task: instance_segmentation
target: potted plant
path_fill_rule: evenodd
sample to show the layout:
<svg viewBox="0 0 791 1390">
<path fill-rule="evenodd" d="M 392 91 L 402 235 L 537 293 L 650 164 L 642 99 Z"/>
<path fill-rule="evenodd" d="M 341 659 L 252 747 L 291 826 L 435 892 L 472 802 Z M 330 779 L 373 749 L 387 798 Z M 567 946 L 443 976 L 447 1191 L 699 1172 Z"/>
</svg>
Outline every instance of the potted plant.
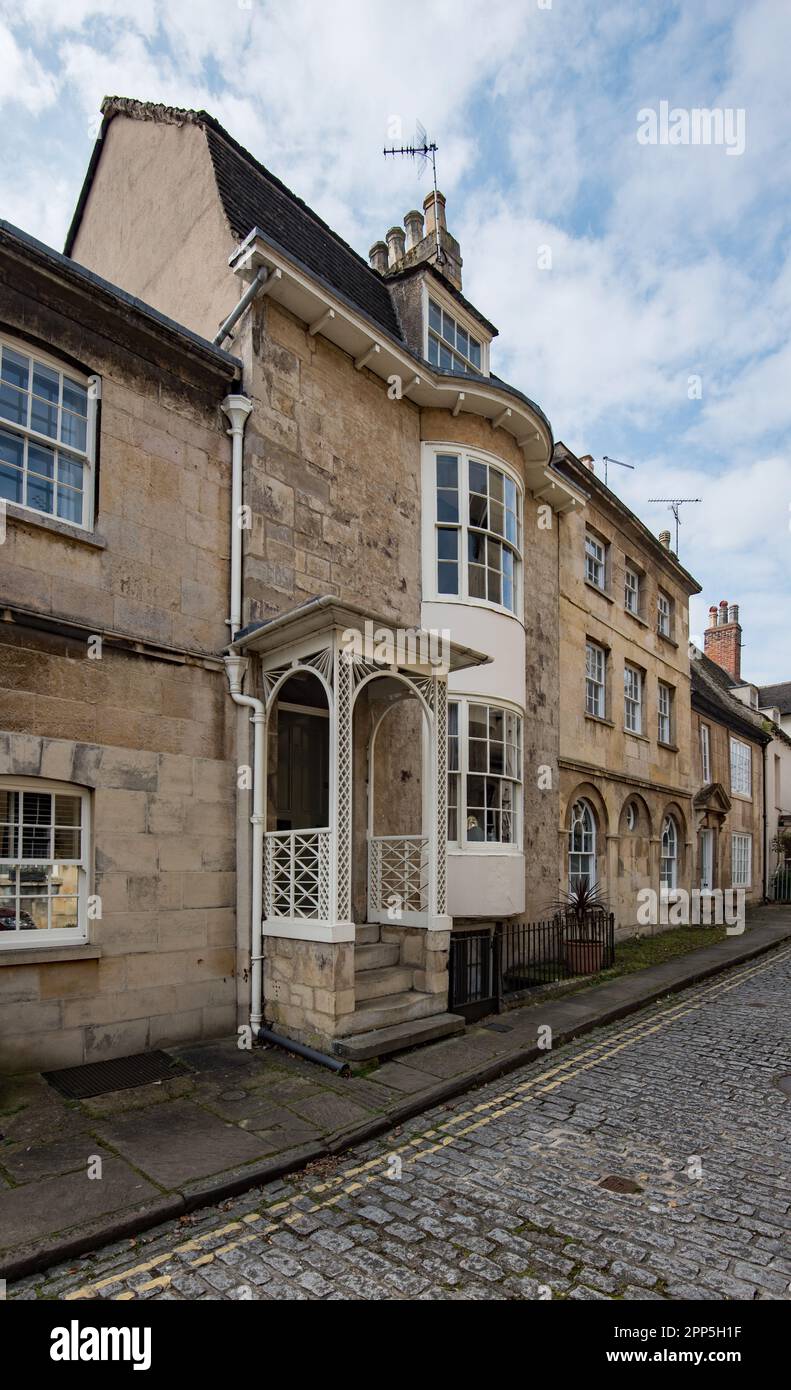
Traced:
<svg viewBox="0 0 791 1390">
<path fill-rule="evenodd" d="M 563 948 L 566 967 L 571 975 L 591 975 L 597 973 L 603 968 L 607 943 L 605 932 L 596 929 L 609 910 L 607 900 L 597 885 L 590 885 L 586 877 L 574 881 L 574 886 L 553 904 L 555 920 L 563 924 L 564 930 Z"/>
</svg>

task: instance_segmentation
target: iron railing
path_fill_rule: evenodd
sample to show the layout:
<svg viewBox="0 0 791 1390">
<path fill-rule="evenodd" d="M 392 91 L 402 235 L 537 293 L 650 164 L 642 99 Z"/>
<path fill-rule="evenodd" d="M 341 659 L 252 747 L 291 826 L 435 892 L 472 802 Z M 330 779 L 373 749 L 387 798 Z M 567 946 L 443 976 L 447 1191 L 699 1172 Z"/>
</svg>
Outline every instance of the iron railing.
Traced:
<svg viewBox="0 0 791 1390">
<path fill-rule="evenodd" d="M 791 864 L 785 864 L 775 871 L 769 879 L 768 896 L 771 901 L 791 903 Z"/>
<path fill-rule="evenodd" d="M 471 1019 L 499 1010 L 504 1000 L 530 989 L 576 977 L 595 974 L 612 966 L 614 959 L 614 915 L 601 908 L 587 914 L 583 924 L 568 914 L 533 923 L 515 922 L 497 923 L 493 929 L 470 932 L 455 932 L 451 934 L 449 965 L 449 1008 Z"/>
</svg>

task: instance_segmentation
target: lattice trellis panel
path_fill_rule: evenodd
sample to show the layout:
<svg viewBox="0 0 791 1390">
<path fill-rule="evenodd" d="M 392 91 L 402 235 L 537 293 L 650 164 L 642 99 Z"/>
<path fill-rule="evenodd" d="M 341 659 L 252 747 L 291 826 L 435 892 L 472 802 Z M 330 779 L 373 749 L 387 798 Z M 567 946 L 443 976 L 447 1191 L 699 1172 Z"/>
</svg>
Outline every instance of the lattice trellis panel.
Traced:
<svg viewBox="0 0 791 1390">
<path fill-rule="evenodd" d="M 404 912 L 421 912 L 427 910 L 429 870 L 428 866 L 429 838 L 422 836 L 372 837 L 369 842 L 369 902 L 372 912 L 387 911 L 395 897 Z"/>
<path fill-rule="evenodd" d="M 437 860 L 436 877 L 436 913 L 441 916 L 446 914 L 447 889 L 447 684 L 443 681 L 435 681 L 434 705 L 436 760 L 436 828 L 437 841 L 436 856 Z"/>
<path fill-rule="evenodd" d="M 266 835 L 265 880 L 265 912 L 268 919 L 279 918 L 328 921 L 330 908 L 330 881 L 331 841 L 329 829 L 286 832 L 273 832 Z"/>
<path fill-rule="evenodd" d="M 337 830 L 337 919 L 342 922 L 351 921 L 351 866 L 352 846 L 351 823 L 353 739 L 353 664 L 345 660 L 339 654 L 336 660 L 336 706 L 337 774 L 336 778 L 337 794 L 336 822 Z"/>
</svg>

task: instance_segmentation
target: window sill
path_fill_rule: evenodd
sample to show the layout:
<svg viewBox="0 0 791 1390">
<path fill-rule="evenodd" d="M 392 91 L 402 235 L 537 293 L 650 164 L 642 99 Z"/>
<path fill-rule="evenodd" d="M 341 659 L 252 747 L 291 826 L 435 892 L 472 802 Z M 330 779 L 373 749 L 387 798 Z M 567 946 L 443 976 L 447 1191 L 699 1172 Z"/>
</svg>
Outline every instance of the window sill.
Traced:
<svg viewBox="0 0 791 1390">
<path fill-rule="evenodd" d="M 675 649 L 678 649 L 679 645 L 677 641 L 671 636 L 663 633 L 657 630 L 656 634 L 660 640 Z"/>
<path fill-rule="evenodd" d="M 105 550 L 108 544 L 101 536 L 42 513 L 38 513 L 8 501 L 6 505 L 6 520 L 19 524 L 29 525 L 95 549 Z"/>
<path fill-rule="evenodd" d="M 593 715 L 587 712 L 585 714 L 585 719 L 597 724 L 610 728 L 615 728 L 614 721 L 602 716 Z"/>
<path fill-rule="evenodd" d="M 661 748 L 671 752 L 676 753 L 679 751 L 678 745 L 658 739 L 657 744 L 658 748 Z"/>
<path fill-rule="evenodd" d="M 447 851 L 449 856 L 463 857 L 476 856 L 486 857 L 495 855 L 513 858 L 524 858 L 524 851 L 519 845 L 480 841 L 467 841 L 464 845 L 460 845 L 456 842 L 448 842 Z"/>
<path fill-rule="evenodd" d="M 650 739 L 644 734 L 624 728 L 624 734 L 630 738 L 636 739 L 645 743 L 649 743 Z"/>
<path fill-rule="evenodd" d="M 598 594 L 602 597 L 609 603 L 613 603 L 613 599 L 611 594 L 607 590 L 602 588 L 598 585 L 587 579 L 584 582 L 587 588 Z"/>
<path fill-rule="evenodd" d="M 71 945 L 31 946 L 27 944 L 19 947 L 7 946 L 3 943 L 0 947 L 0 967 L 78 960 L 99 959 L 102 954 L 101 947 L 88 943 L 82 943 Z"/>
<path fill-rule="evenodd" d="M 751 794 L 745 794 L 731 790 L 731 797 L 736 800 L 749 804 L 753 804 L 753 798 Z"/>
<path fill-rule="evenodd" d="M 647 629 L 649 626 L 649 622 L 638 613 L 633 612 L 624 606 L 624 613 L 639 625 Z"/>
</svg>

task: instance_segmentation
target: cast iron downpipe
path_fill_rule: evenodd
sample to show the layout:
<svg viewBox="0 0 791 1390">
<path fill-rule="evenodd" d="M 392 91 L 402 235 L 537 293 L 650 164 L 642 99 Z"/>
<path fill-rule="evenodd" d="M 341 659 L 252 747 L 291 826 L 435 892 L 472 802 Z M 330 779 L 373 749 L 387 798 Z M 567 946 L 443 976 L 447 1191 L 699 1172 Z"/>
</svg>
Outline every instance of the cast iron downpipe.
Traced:
<svg viewBox="0 0 791 1390">
<path fill-rule="evenodd" d="M 235 308 L 223 323 L 212 341 L 214 346 L 219 347 L 230 334 L 232 329 L 250 304 L 263 287 L 269 277 L 269 272 L 265 267 L 261 267 Z"/>
<path fill-rule="evenodd" d="M 250 1027 L 255 1036 L 263 1023 L 262 1004 L 262 944 L 265 811 L 264 807 L 265 785 L 264 773 L 265 707 L 261 700 L 242 693 L 242 686 L 248 666 L 248 659 L 238 655 L 227 655 L 224 659 L 231 697 L 236 705 L 252 710 L 251 719 L 254 728 L 253 781 L 252 841 L 250 950 L 251 958 L 251 992 Z"/>
<path fill-rule="evenodd" d="M 350 1072 L 349 1063 L 340 1058 L 320 1052 L 306 1045 L 285 1037 L 274 1032 L 265 1026 L 261 1026 L 257 1031 L 258 1040 L 278 1046 L 310 1061 L 323 1066 L 346 1077 Z"/>
</svg>

